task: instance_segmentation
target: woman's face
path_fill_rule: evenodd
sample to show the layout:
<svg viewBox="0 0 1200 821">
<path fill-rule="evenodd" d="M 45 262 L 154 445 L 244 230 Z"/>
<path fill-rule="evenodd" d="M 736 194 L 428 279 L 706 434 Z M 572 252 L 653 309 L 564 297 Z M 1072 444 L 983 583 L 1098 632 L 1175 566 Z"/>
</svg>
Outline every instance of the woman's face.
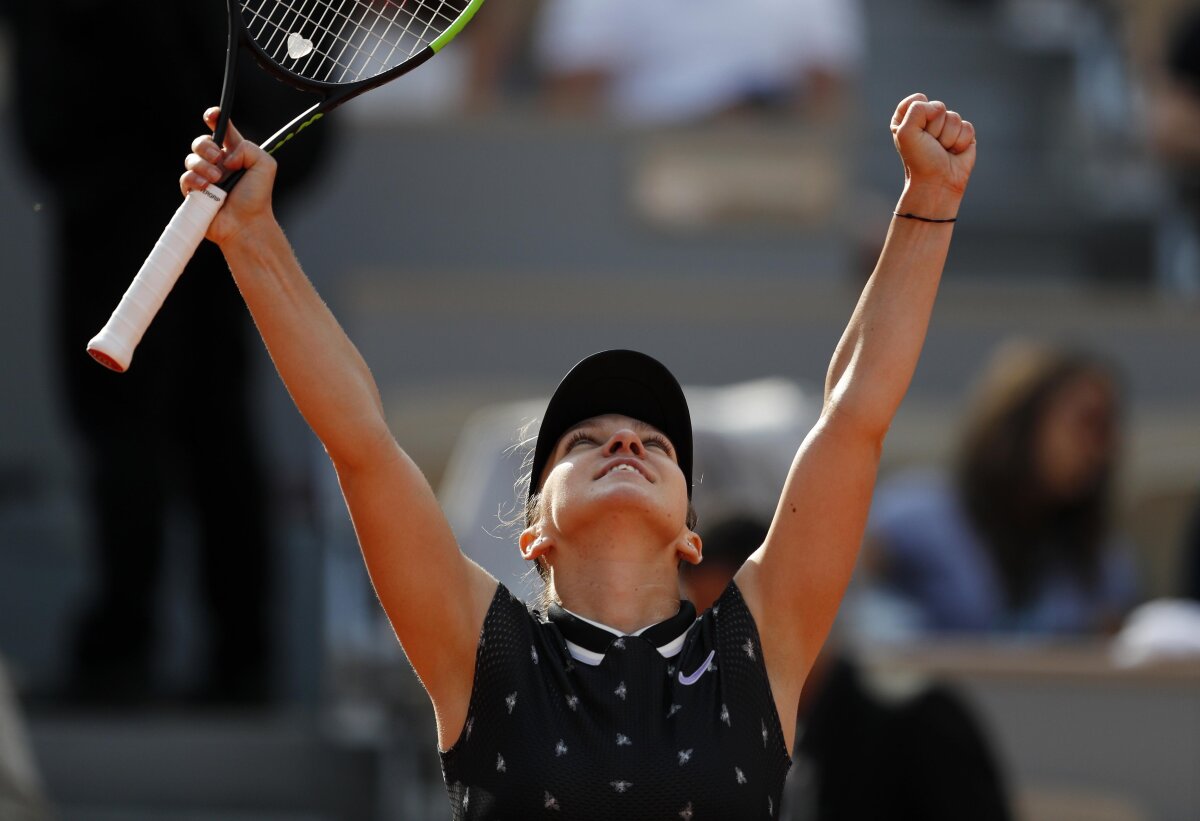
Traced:
<svg viewBox="0 0 1200 821">
<path fill-rule="evenodd" d="M 674 446 L 662 432 L 650 425 L 622 415 L 612 414 L 591 418 L 570 429 L 559 439 L 542 479 L 541 515 L 551 520 L 558 532 L 566 532 L 580 522 L 617 513 L 639 512 L 674 536 L 685 526 L 688 502 L 686 480 L 678 464 Z"/>
<path fill-rule="evenodd" d="M 1091 489 L 1114 458 L 1117 442 L 1117 427 L 1114 388 L 1110 381 L 1100 374 L 1089 373 L 1079 375 L 1065 383 L 1049 400 L 1042 414 L 1036 433 L 1036 468 L 1042 489 L 1057 500 L 1070 500 Z"/>
</svg>

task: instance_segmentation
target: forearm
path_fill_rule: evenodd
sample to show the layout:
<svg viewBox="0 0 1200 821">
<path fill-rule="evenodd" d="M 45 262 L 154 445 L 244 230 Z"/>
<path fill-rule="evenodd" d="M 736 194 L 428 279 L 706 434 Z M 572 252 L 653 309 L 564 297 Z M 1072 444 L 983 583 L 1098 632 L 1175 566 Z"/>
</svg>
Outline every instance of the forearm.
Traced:
<svg viewBox="0 0 1200 821">
<path fill-rule="evenodd" d="M 273 221 L 264 221 L 257 229 L 225 242 L 222 247 L 235 279 L 274 364 L 298 409 L 336 462 L 353 463 L 377 449 L 380 437 L 388 433 L 378 389 L 364 360 L 304 274 L 281 228 Z"/>
<path fill-rule="evenodd" d="M 953 232 L 953 223 L 932 223 L 895 216 L 892 221 L 879 261 L 863 292 L 832 359 L 825 383 L 825 410 L 849 416 L 872 433 L 883 436 L 908 388 L 922 349 Z M 938 188 L 923 190 L 909 185 L 897 204 L 896 211 L 935 218 L 951 218 L 957 215 L 961 194 Z"/>
</svg>

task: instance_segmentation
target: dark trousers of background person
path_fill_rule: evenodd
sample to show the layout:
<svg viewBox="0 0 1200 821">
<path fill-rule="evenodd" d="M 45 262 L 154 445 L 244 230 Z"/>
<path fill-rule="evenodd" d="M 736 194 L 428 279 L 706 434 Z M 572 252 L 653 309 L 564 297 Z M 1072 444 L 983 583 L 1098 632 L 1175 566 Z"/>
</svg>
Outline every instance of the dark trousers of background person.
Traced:
<svg viewBox="0 0 1200 821">
<path fill-rule="evenodd" d="M 103 703 L 137 700 L 153 694 L 156 645 L 163 620 L 160 583 L 170 514 L 178 510 L 196 538 L 200 597 L 206 611 L 210 649 L 203 696 L 220 701 L 258 701 L 267 695 L 271 668 L 272 562 L 266 485 L 252 430 L 248 315 L 216 247 L 204 243 L 138 349 L 130 371 L 119 376 L 90 361 L 84 345 L 105 322 L 181 199 L 177 182 L 190 141 L 204 129 L 200 114 L 219 97 L 226 41 L 225 6 L 218 0 L 59 0 L 53 4 L 0 0 L 0 10 L 14 28 L 16 127 L 29 167 L 52 194 L 45 214 L 52 218 L 54 290 L 52 328 L 60 390 L 86 475 L 94 588 L 73 641 L 71 684 L 76 696 Z M 313 102 L 255 69 L 247 58 L 237 88 L 234 118 L 246 136 L 259 140 Z M 289 146 L 278 179 L 276 201 L 286 203 L 289 191 L 311 171 L 325 147 L 328 126 L 322 125 Z M 95 38 L 116 28 L 130 47 L 107 49 L 99 60 Z"/>
<path fill-rule="evenodd" d="M 104 321 L 133 271 L 137 270 L 171 204 L 170 177 L 159 191 L 125 191 L 126 203 L 115 209 L 130 218 L 119 231 L 96 215 L 103 202 L 89 203 L 78 197 L 63 201 L 55 243 L 56 352 L 65 408 L 78 436 L 92 518 L 95 596 L 83 615 L 74 645 L 73 691 L 80 697 L 105 701 L 136 699 L 147 692 L 163 610 L 160 591 L 169 513 L 178 509 L 196 537 L 200 600 L 206 609 L 209 644 L 207 698 L 235 701 L 264 698 L 269 683 L 271 570 L 267 501 L 263 471 L 253 437 L 246 311 L 218 251 L 210 243 L 203 244 L 144 340 L 129 371 L 118 375 L 96 365 L 82 348 Z"/>
</svg>

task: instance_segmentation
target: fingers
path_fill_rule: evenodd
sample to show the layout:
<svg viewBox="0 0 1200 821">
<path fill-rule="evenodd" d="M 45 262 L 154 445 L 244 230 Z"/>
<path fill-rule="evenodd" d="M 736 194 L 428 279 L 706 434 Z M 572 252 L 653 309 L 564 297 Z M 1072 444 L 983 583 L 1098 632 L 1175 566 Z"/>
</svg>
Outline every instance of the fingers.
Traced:
<svg viewBox="0 0 1200 821">
<path fill-rule="evenodd" d="M 220 182 L 229 168 L 229 157 L 226 152 L 219 148 L 213 140 L 211 135 L 202 135 L 194 140 L 191 147 L 192 151 L 184 160 L 185 173 L 180 180 L 181 189 L 185 195 L 191 190 L 202 190 L 212 183 Z"/>
<path fill-rule="evenodd" d="M 225 138 L 223 142 L 226 149 L 232 150 L 242 143 L 244 139 L 231 120 L 227 124 L 227 128 Z M 204 112 L 204 122 L 210 129 L 215 130 L 217 126 L 220 115 L 220 107 L 211 107 Z"/>
<path fill-rule="evenodd" d="M 901 129 L 917 131 L 923 131 L 938 139 L 945 126 L 947 114 L 947 108 L 942 101 L 914 101 L 909 107 L 905 117 L 901 124 Z"/>
<path fill-rule="evenodd" d="M 955 154 L 964 152 L 975 141 L 975 132 L 972 124 L 963 120 L 959 113 L 948 109 L 944 102 L 939 100 L 929 101 L 924 94 L 913 94 L 901 101 L 893 118 L 892 127 L 893 132 L 908 132 L 914 134 L 922 131 L 935 139 L 948 151 Z"/>
<path fill-rule="evenodd" d="M 966 151 L 976 143 L 976 134 L 975 129 L 972 123 L 964 120 L 962 126 L 958 139 L 953 146 L 948 147 L 952 154 L 960 154 Z"/>
<path fill-rule="evenodd" d="M 193 152 L 185 158 L 184 165 L 187 171 L 181 179 L 181 185 L 184 189 L 184 193 L 192 189 L 202 189 L 211 183 L 219 182 L 224 175 L 224 170 L 220 163 L 220 152 L 210 140 L 207 144 L 193 145 Z"/>
<path fill-rule="evenodd" d="M 180 187 L 185 195 L 192 190 L 202 190 L 210 184 L 219 182 L 232 172 L 249 168 L 265 158 L 270 159 L 261 149 L 243 138 L 231 121 L 228 125 L 223 148 L 216 143 L 213 135 L 207 134 L 195 138 L 191 144 L 192 152 L 185 159 L 184 164 L 186 171 L 180 178 Z M 204 112 L 204 122 L 212 129 L 216 128 L 220 113 L 219 108 L 213 107 Z"/>
<path fill-rule="evenodd" d="M 942 129 L 935 135 L 944 148 L 948 150 L 952 148 L 957 142 L 962 129 L 962 118 L 957 112 L 951 111 L 947 111 L 943 117 Z"/>
<path fill-rule="evenodd" d="M 926 125 L 925 131 L 938 140 L 943 147 L 952 154 L 959 154 L 965 151 L 975 140 L 975 133 L 974 126 L 968 121 L 963 120 L 958 112 L 946 109 L 943 103 L 936 101 L 928 105 L 940 107 L 940 111 L 936 112 Z"/>
<path fill-rule="evenodd" d="M 900 127 L 907 115 L 913 103 L 918 102 L 928 102 L 927 96 L 922 93 L 914 93 L 903 99 L 898 105 L 892 119 L 892 130 L 895 131 Z"/>
</svg>

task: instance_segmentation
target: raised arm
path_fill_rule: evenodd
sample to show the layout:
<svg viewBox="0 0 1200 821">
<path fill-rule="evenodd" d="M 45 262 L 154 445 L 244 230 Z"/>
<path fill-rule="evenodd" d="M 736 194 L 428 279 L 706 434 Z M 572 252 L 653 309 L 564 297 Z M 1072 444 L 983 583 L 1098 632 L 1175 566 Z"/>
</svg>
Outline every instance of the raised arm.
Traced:
<svg viewBox="0 0 1200 821">
<path fill-rule="evenodd" d="M 297 407 L 325 447 L 335 467 L 375 589 L 410 660 L 433 699 L 442 743 L 452 743 L 466 719 L 477 639 L 497 582 L 462 554 L 425 478 L 396 442 L 388 428 L 378 390 L 369 369 L 302 271 L 271 209 L 275 160 L 232 130 L 224 152 L 208 136 L 196 139 L 180 185 L 186 191 L 203 187 L 219 178 L 221 169 L 247 171 L 209 229 L 208 237 L 220 246 L 275 365 Z M 209 127 L 215 126 L 216 108 L 205 113 Z"/>
<path fill-rule="evenodd" d="M 864 290 L 832 358 L 827 375 L 822 415 L 795 456 L 767 538 L 736 577 L 758 624 L 774 693 L 790 744 L 799 691 L 829 631 L 856 562 L 885 435 L 910 382 L 921 352 L 954 224 L 927 220 L 953 220 L 957 213 L 975 158 L 975 129 L 943 105 L 917 93 L 900 102 L 890 127 L 905 170 L 905 185 L 896 210 L 899 215 L 893 219 L 880 259 Z"/>
</svg>

